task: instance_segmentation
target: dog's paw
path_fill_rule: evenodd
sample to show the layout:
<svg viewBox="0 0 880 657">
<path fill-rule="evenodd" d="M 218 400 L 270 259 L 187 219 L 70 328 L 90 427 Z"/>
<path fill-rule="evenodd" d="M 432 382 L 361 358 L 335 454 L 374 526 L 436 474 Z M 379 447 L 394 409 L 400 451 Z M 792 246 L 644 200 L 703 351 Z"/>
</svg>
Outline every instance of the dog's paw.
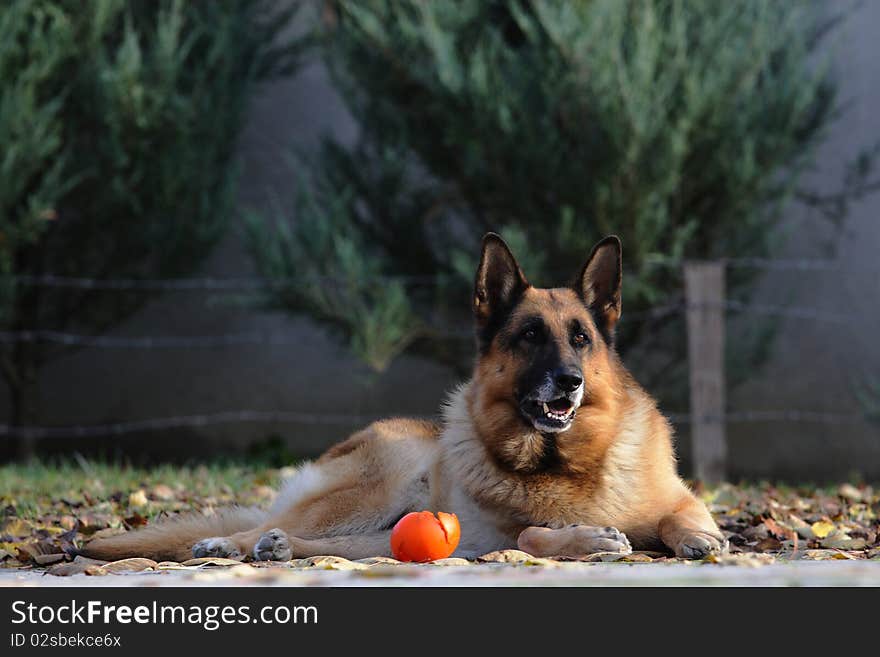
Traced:
<svg viewBox="0 0 880 657">
<path fill-rule="evenodd" d="M 237 559 L 243 557 L 237 545 L 232 541 L 225 537 L 212 537 L 200 541 L 192 546 L 192 553 L 194 558 L 210 557 L 227 558 Z"/>
<path fill-rule="evenodd" d="M 573 534 L 573 547 L 582 546 L 589 549 L 584 554 L 598 552 L 614 552 L 628 554 L 632 552 L 632 547 L 626 535 L 614 527 L 596 527 L 584 525 L 574 525 L 569 528 Z"/>
<path fill-rule="evenodd" d="M 713 554 L 721 554 L 728 549 L 728 541 L 722 537 L 713 533 L 698 531 L 693 531 L 683 536 L 674 547 L 675 555 L 680 558 L 691 559 L 701 559 Z"/>
<path fill-rule="evenodd" d="M 292 554 L 287 534 L 280 529 L 274 528 L 262 534 L 254 548 L 253 555 L 256 561 L 290 561 Z"/>
<path fill-rule="evenodd" d="M 522 531 L 518 539 L 518 548 L 535 556 L 554 556 L 579 557 L 598 552 L 612 552 L 626 554 L 632 553 L 632 548 L 625 534 L 613 527 L 599 527 L 584 525 L 572 525 L 559 529 L 552 529 L 544 527 L 529 527 Z"/>
</svg>

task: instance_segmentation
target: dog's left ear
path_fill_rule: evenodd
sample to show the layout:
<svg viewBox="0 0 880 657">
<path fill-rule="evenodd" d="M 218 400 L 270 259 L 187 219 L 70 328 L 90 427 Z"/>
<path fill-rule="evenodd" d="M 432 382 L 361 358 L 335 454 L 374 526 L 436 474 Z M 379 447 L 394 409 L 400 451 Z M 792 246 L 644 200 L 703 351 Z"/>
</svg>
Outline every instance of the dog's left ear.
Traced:
<svg viewBox="0 0 880 657">
<path fill-rule="evenodd" d="M 594 246 L 589 257 L 573 287 L 590 310 L 599 329 L 608 344 L 613 343 L 614 329 L 621 315 L 622 248 L 620 239 L 613 235 L 605 238 Z"/>
</svg>

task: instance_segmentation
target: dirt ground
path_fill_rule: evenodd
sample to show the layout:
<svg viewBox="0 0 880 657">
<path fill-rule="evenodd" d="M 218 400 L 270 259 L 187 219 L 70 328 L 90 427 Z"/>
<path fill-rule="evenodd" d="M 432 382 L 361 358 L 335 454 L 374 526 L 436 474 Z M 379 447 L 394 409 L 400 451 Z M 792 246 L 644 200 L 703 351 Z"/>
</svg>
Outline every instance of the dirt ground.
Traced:
<svg viewBox="0 0 880 657">
<path fill-rule="evenodd" d="M 0 586 L 75 587 L 255 586 L 318 587 L 421 586 L 451 587 L 464 586 L 797 586 L 880 586 L 880 560 L 835 559 L 814 561 L 808 558 L 785 561 L 753 555 L 733 555 L 720 558 L 717 563 L 668 561 L 652 562 L 631 561 L 563 562 L 532 558 L 515 551 L 494 554 L 499 561 L 478 564 L 455 559 L 425 565 L 399 564 L 388 558 L 353 562 L 333 557 L 319 557 L 285 563 L 243 564 L 212 560 L 182 564 L 150 564 L 143 560 L 127 560 L 110 567 L 71 563 L 64 565 L 71 569 L 78 567 L 89 570 L 66 576 L 56 576 L 39 569 L 0 569 Z"/>
<path fill-rule="evenodd" d="M 594 554 L 577 561 L 539 559 L 515 550 L 492 553 L 473 561 L 450 559 L 427 565 L 404 564 L 382 557 L 353 562 L 335 557 L 315 557 L 284 562 L 243 563 L 219 559 L 195 559 L 178 563 L 135 558 L 107 564 L 74 556 L 79 548 L 96 537 L 125 533 L 181 513 L 215 514 L 222 507 L 235 503 L 265 507 L 271 503 L 279 484 L 292 470 L 239 465 L 186 468 L 170 466 L 142 469 L 86 463 L 0 467 L 0 586 L 200 586 L 223 585 L 311 586 L 425 586 L 760 585 L 880 585 L 880 487 L 857 481 L 822 487 L 762 483 L 724 484 L 710 488 L 698 486 L 694 490 L 706 504 L 729 542 L 729 554 L 691 563 L 661 553 Z"/>
</svg>

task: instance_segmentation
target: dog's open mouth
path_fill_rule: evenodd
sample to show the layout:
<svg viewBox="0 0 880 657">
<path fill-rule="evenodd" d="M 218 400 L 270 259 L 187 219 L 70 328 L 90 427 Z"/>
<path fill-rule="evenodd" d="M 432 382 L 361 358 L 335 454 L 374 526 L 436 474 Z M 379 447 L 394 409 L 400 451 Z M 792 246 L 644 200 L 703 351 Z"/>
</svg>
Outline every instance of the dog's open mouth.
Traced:
<svg viewBox="0 0 880 657">
<path fill-rule="evenodd" d="M 560 397 L 549 401 L 545 401 L 534 399 L 528 399 L 524 401 L 521 407 L 524 414 L 527 418 L 537 429 L 545 431 L 559 431 L 568 428 L 576 412 L 575 402 L 566 397 Z"/>
</svg>

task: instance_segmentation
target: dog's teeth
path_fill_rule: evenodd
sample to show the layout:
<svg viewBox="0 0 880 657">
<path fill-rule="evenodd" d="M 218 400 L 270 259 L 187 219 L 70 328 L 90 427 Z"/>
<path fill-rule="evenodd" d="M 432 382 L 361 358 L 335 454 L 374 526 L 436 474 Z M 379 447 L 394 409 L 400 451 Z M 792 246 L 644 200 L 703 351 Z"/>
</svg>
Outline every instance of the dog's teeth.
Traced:
<svg viewBox="0 0 880 657">
<path fill-rule="evenodd" d="M 543 409 L 546 414 L 550 414 L 550 410 L 548 405 L 545 401 L 545 403 L 543 403 Z"/>
</svg>

